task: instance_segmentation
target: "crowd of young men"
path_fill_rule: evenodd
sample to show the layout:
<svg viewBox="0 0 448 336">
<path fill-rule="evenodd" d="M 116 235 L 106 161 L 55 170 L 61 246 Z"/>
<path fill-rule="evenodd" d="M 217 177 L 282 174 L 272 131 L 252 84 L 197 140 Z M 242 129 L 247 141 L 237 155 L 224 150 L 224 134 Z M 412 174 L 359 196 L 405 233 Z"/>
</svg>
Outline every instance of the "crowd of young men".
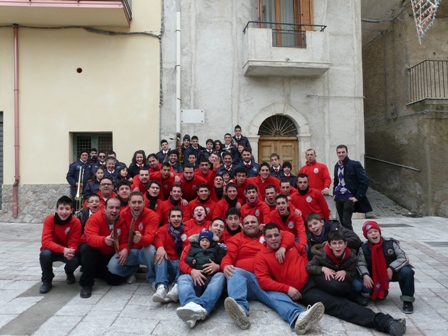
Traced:
<svg viewBox="0 0 448 336">
<path fill-rule="evenodd" d="M 64 247 L 68 240 L 59 241 L 64 253 L 47 257 L 46 271 L 40 293 L 47 293 L 51 288 L 52 273 L 47 272 L 49 260 L 61 260 L 66 262 L 67 283 L 74 284 L 73 269 L 76 262 L 82 265 L 82 274 L 80 280 L 82 299 L 91 296 L 95 278 L 102 278 L 111 285 L 134 282 L 139 265 L 145 265 L 147 269 L 146 280 L 154 285 L 156 291 L 151 300 L 163 303 L 180 301 L 181 306 L 176 313 L 191 327 L 208 316 L 222 293 L 226 282 L 228 295 L 225 301 L 226 311 L 243 330 L 250 327 L 248 300 L 259 300 L 278 312 L 298 334 L 303 334 L 319 321 L 326 309 L 331 314 L 351 322 L 396 335 L 404 334 L 403 321 L 394 320 L 389 316 L 368 311 L 352 302 L 323 293 L 310 282 L 306 271 L 308 242 L 305 223 L 308 216 L 314 214 L 325 220 L 330 220 L 330 212 L 325 196 L 330 194 L 331 178 L 327 166 L 316 161 L 316 153 L 312 148 L 306 151 L 306 163 L 296 175 L 292 175 L 292 164 L 286 161 L 281 164 L 279 155 L 273 152 L 269 162 L 255 163 L 248 139 L 241 135 L 241 129 L 237 124 L 234 137 L 228 133 L 224 135 L 224 143 L 208 139 L 205 147 L 200 146 L 197 137 L 183 136 L 182 153 L 169 149 L 166 139 L 161 141 L 161 151 L 147 155 L 141 149 L 135 152 L 129 167 L 118 161 L 114 152 L 107 153 L 93 149 L 81 153 L 79 160 L 71 164 L 67 176 L 73 198 L 82 187 L 89 186 L 89 194 L 83 193 L 83 209 L 76 213 L 81 225 L 70 232 L 80 236 Z M 351 231 L 351 216 L 354 211 L 372 211 L 365 195 L 368 185 L 368 179 L 360 163 L 349 159 L 345 144 L 337 147 L 338 162 L 335 166 L 333 194 L 342 225 Z M 196 235 L 195 243 L 203 230 L 211 230 L 226 253 L 220 264 L 210 261 L 199 271 L 184 262 L 190 247 L 190 238 Z M 66 213 L 67 200 L 58 201 L 56 214 L 50 220 L 66 225 L 74 219 Z M 194 295 L 197 285 L 206 286 L 201 296 Z M 298 302 L 313 305 L 307 310 L 296 304 Z"/>
</svg>

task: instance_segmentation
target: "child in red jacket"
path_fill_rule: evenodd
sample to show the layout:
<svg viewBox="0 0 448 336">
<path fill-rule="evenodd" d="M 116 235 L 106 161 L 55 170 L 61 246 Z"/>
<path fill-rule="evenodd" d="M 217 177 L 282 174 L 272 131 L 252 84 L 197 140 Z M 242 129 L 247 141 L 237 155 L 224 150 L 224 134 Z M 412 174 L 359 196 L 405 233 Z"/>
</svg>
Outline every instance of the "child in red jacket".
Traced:
<svg viewBox="0 0 448 336">
<path fill-rule="evenodd" d="M 77 249 L 79 240 L 81 235 L 81 224 L 78 218 L 72 216 L 73 208 L 71 199 L 67 196 L 63 196 L 57 200 L 56 209 L 56 214 L 47 216 L 43 224 L 42 237 L 42 243 L 40 257 L 40 263 L 42 271 L 42 280 L 43 284 L 40 288 L 40 293 L 44 294 L 49 292 L 52 286 L 52 280 L 54 276 L 52 265 L 54 261 L 61 261 L 65 263 L 65 270 L 67 277 L 66 282 L 73 285 L 75 282 L 74 272 L 79 264 L 79 260 L 75 254 Z"/>
</svg>

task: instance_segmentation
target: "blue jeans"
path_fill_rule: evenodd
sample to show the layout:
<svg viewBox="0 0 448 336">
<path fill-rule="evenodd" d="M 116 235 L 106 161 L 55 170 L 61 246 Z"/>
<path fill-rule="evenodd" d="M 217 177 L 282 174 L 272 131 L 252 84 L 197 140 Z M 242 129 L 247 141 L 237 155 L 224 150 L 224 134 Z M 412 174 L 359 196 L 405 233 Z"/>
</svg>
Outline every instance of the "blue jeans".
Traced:
<svg viewBox="0 0 448 336">
<path fill-rule="evenodd" d="M 207 286 L 204 292 L 200 297 L 196 296 L 194 288 L 194 283 L 192 277 L 188 274 L 184 274 L 180 276 L 178 280 L 179 294 L 179 298 L 181 306 L 183 306 L 191 302 L 195 303 L 201 306 L 207 310 L 207 316 L 210 314 L 216 303 L 220 297 L 224 288 L 226 280 L 223 273 L 219 272 L 213 275 L 210 282 Z"/>
<path fill-rule="evenodd" d="M 235 272 L 227 281 L 228 295 L 236 301 L 243 308 L 249 316 L 249 307 L 248 300 L 258 300 L 276 311 L 283 319 L 289 323 L 292 328 L 294 327 L 295 321 L 301 312 L 305 311 L 302 307 L 292 301 L 292 299 L 287 295 L 283 293 L 262 290 L 259 285 L 254 273 L 239 268 L 235 268 Z"/>
<path fill-rule="evenodd" d="M 180 272 L 179 266 L 180 260 L 172 260 L 164 258 L 160 264 L 158 263 L 154 265 L 155 273 L 155 289 L 160 285 L 164 285 L 164 287 L 168 290 L 169 283 L 177 284 L 177 280 L 179 276 Z"/>
<path fill-rule="evenodd" d="M 40 263 L 42 271 L 42 276 L 41 278 L 42 282 L 52 282 L 54 275 L 52 265 L 54 261 L 60 261 L 65 263 L 65 270 L 66 274 L 72 274 L 76 269 L 80 263 L 78 257 L 76 256 L 70 260 L 66 259 L 62 253 L 57 253 L 47 249 L 43 249 L 40 253 Z"/>
<path fill-rule="evenodd" d="M 414 302 L 414 294 L 415 290 L 414 285 L 414 273 L 413 268 L 409 266 L 405 266 L 398 271 L 393 273 L 392 281 L 398 281 L 402 293 L 401 300 L 403 301 L 407 301 Z M 370 289 L 363 286 L 363 280 L 360 275 L 357 275 L 352 283 L 352 287 L 353 291 L 358 292 L 367 293 L 371 294 L 373 289 Z"/>
<path fill-rule="evenodd" d="M 155 249 L 153 245 L 149 245 L 149 246 L 138 249 L 131 249 L 124 265 L 118 265 L 118 258 L 115 257 L 111 258 L 108 264 L 108 270 L 112 273 L 123 277 L 127 277 L 131 276 L 135 274 L 135 267 L 141 264 L 146 265 L 148 271 L 146 276 L 146 280 L 150 283 L 153 283 L 155 280 L 154 269 L 154 265 Z"/>
</svg>

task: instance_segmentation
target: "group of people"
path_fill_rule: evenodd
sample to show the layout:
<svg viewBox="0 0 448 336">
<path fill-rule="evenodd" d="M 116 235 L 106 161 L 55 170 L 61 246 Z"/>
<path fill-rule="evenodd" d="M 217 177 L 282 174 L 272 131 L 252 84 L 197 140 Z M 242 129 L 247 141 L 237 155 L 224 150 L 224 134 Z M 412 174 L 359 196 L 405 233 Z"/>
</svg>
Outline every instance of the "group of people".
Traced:
<svg viewBox="0 0 448 336">
<path fill-rule="evenodd" d="M 366 195 L 368 179 L 360 162 L 349 160 L 346 145 L 337 146 L 338 162 L 335 166 L 333 194 L 341 223 L 330 219 L 330 211 L 324 195 L 330 195 L 331 178 L 327 166 L 317 161 L 314 149 L 306 150 L 306 164 L 294 177 L 291 163 L 286 161 L 281 164 L 279 154 L 273 153 L 268 163 L 257 164 L 252 155 L 249 142 L 241 133 L 241 128 L 236 125 L 233 140 L 240 146 L 233 145 L 231 134 L 225 134 L 223 147 L 208 139 L 206 148 L 200 148 L 197 137 L 184 137 L 182 149 L 188 162 L 179 163 L 179 152 L 170 151 L 166 142 L 162 141 L 160 152 L 146 156 L 142 150 L 136 151 L 128 168 L 117 160 L 113 152 L 108 158 L 101 150 L 96 161 L 92 152 L 81 152 L 80 160 L 70 165 L 67 179 L 74 191 L 79 191 L 78 184 L 90 191 L 83 195 L 83 209 L 74 213 L 73 199 L 63 195 L 58 201 L 55 214 L 47 217 L 44 222 L 40 259 L 42 274 L 41 294 L 51 291 L 53 276 L 52 265 L 53 261 L 64 261 L 68 285 L 76 282 L 74 271 L 81 264 L 80 295 L 84 299 L 91 296 L 95 278 L 101 278 L 111 285 L 134 282 L 136 273 L 141 265 L 146 266 L 146 280 L 155 286 L 153 301 L 163 303 L 180 301 L 177 315 L 191 327 L 208 317 L 226 288 L 225 310 L 241 329 L 250 328 L 248 300 L 259 300 L 276 311 L 297 334 L 303 334 L 320 320 L 324 312 L 350 322 L 394 335 L 403 335 L 406 329 L 405 321 L 364 307 L 370 302 L 362 293 L 370 293 L 372 299 L 383 299 L 387 297 L 389 281 L 399 281 L 405 314 L 413 311 L 414 292 L 413 271 L 397 240 L 381 238 L 381 230 L 376 222 L 367 221 L 362 229 L 368 241 L 363 244 L 351 226 L 352 211 L 372 211 Z M 309 307 L 305 310 L 299 303 Z"/>
</svg>

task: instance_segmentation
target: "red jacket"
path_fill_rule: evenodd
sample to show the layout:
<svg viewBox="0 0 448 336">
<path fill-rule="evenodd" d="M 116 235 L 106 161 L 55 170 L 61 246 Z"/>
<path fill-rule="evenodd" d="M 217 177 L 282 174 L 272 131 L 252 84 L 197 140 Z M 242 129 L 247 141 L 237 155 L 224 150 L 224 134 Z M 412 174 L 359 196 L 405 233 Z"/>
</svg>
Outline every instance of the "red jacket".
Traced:
<svg viewBox="0 0 448 336">
<path fill-rule="evenodd" d="M 275 210 L 270 213 L 270 217 L 271 221 L 279 226 L 281 230 L 291 232 L 294 236 L 294 237 L 298 239 L 299 244 L 305 247 L 307 244 L 307 239 L 305 226 L 301 216 L 295 214 L 294 209 L 289 205 L 289 210 L 290 214 L 287 219 L 285 225 L 278 211 L 279 210 Z"/>
<path fill-rule="evenodd" d="M 54 220 L 55 214 L 46 217 L 43 224 L 41 244 L 42 244 L 40 250 L 47 249 L 57 253 L 63 253 L 65 247 L 72 248 L 77 250 L 79 242 L 81 235 L 82 227 L 79 219 L 74 216 L 73 215 L 69 223 L 62 225 L 55 224 Z"/>
<path fill-rule="evenodd" d="M 199 205 L 203 205 L 205 207 L 206 211 L 206 220 L 210 221 L 214 218 L 213 216 L 216 203 L 209 198 L 207 202 L 203 203 L 198 198 L 195 199 L 189 202 L 188 207 L 188 212 L 189 218 L 192 218 L 194 208 Z M 185 218 L 184 221 L 185 223 Z"/>
<path fill-rule="evenodd" d="M 206 184 L 207 182 L 206 180 L 199 176 L 195 175 L 191 181 L 186 181 L 183 174 L 180 177 L 181 181 L 181 185 L 182 189 L 183 197 L 185 199 L 189 202 L 196 198 L 197 196 L 197 192 L 199 184 L 204 183 Z"/>
<path fill-rule="evenodd" d="M 201 231 L 209 229 L 211 221 L 207 220 L 201 225 L 199 225 L 193 217 L 189 220 L 184 222 L 185 226 L 185 228 L 184 235 L 185 233 L 187 238 L 194 234 L 199 234 Z"/>
<path fill-rule="evenodd" d="M 171 199 L 170 198 L 165 201 L 162 202 L 159 207 L 158 206 L 160 212 L 162 225 L 168 224 L 168 220 L 169 214 L 170 209 L 175 206 L 171 201 Z M 180 203 L 177 205 L 182 209 L 183 215 L 183 220 L 184 222 L 190 219 L 188 208 L 188 206 L 184 206 Z"/>
<path fill-rule="evenodd" d="M 263 246 L 264 238 L 262 232 L 258 237 L 254 238 L 245 235 L 243 231 L 234 236 L 230 240 L 226 241 L 227 251 L 226 256 L 222 259 L 221 266 L 222 271 L 228 264 L 254 273 L 254 258 Z M 285 247 L 287 249 L 293 246 L 294 240 L 294 236 L 287 232 L 284 233 L 281 247 Z"/>
<path fill-rule="evenodd" d="M 167 179 L 162 179 L 162 176 L 160 171 L 149 174 L 151 175 L 150 176 L 150 180 L 155 180 L 159 182 L 161 186 L 161 191 L 159 195 L 163 200 L 167 200 L 169 198 L 172 187 L 173 186 L 175 182 L 174 177 L 170 175 Z"/>
<path fill-rule="evenodd" d="M 170 260 L 179 260 L 181 256 L 177 254 L 174 245 L 174 239 L 171 235 L 168 230 L 168 224 L 159 228 L 154 241 L 154 245 L 157 250 L 160 246 L 164 248 Z M 181 236 L 183 243 L 183 248 L 190 244 L 184 231 Z"/>
<path fill-rule="evenodd" d="M 144 207 L 142 214 L 136 219 L 134 227 L 134 231 L 140 232 L 142 236 L 140 241 L 138 244 L 132 243 L 130 248 L 137 249 L 148 246 L 152 244 L 159 224 L 159 218 L 153 210 Z M 120 217 L 126 221 L 129 231 L 133 216 L 131 212 L 129 206 L 120 212 Z"/>
<path fill-rule="evenodd" d="M 113 232 L 113 229 L 110 229 L 105 215 L 103 211 L 99 211 L 94 214 L 87 220 L 84 233 L 86 237 L 87 244 L 92 247 L 99 249 L 100 253 L 107 255 L 112 255 L 116 252 L 114 246 L 107 246 L 105 238 Z M 125 220 L 121 216 L 115 224 L 119 238 L 119 250 L 127 249 L 128 239 L 129 234 L 128 227 Z"/>
<path fill-rule="evenodd" d="M 299 173 L 304 173 L 308 175 L 308 180 L 310 188 L 314 188 L 321 192 L 324 188 L 329 188 L 332 180 L 329 173 L 328 168 L 325 164 L 315 161 L 312 163 L 306 163 L 299 171 Z"/>
<path fill-rule="evenodd" d="M 248 184 L 256 184 L 258 188 L 259 192 L 260 199 L 265 199 L 265 189 L 267 185 L 272 184 L 274 185 L 278 193 L 280 193 L 281 189 L 280 188 L 280 180 L 274 177 L 270 176 L 268 177 L 266 181 L 262 181 L 260 176 L 258 175 L 259 176 L 248 178 L 247 180 Z"/>
<path fill-rule="evenodd" d="M 321 192 L 317 189 L 309 188 L 308 193 L 302 196 L 300 193 L 293 194 L 291 198 L 294 205 L 297 208 L 302 212 L 302 217 L 305 223 L 307 215 L 311 213 L 315 212 L 321 215 L 324 219 L 328 220 L 330 216 L 330 212 L 327 201 Z"/>
<path fill-rule="evenodd" d="M 249 205 L 247 204 L 243 205 L 240 210 L 241 214 L 241 220 L 242 222 L 247 215 L 253 215 L 258 218 L 257 219 L 260 224 L 265 224 L 269 223 L 270 219 L 270 211 L 269 206 L 265 203 L 266 202 L 260 201 L 253 207 L 249 207 Z"/>
<path fill-rule="evenodd" d="M 287 249 L 284 261 L 280 264 L 277 260 L 275 255 L 275 251 L 264 246 L 261 248 L 260 252 L 256 255 L 254 264 L 255 274 L 261 288 L 266 291 L 272 291 L 288 293 L 289 287 L 292 287 L 298 290 L 302 290 L 308 278 L 308 274 L 306 271 L 307 257 L 304 248 L 296 244 L 291 248 Z"/>
</svg>

